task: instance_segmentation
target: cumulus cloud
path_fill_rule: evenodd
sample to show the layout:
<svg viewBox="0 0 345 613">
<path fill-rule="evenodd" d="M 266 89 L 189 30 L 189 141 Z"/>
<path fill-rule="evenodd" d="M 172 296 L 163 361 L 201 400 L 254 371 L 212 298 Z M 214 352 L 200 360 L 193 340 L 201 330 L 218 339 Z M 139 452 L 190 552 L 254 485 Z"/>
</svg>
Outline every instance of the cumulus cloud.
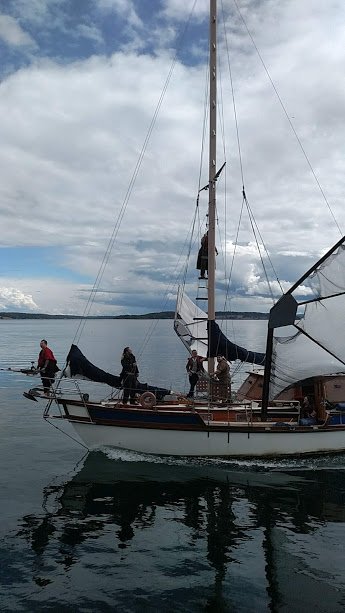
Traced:
<svg viewBox="0 0 345 613">
<path fill-rule="evenodd" d="M 41 313 L 60 314 L 82 314 L 85 307 L 85 295 L 82 295 L 82 290 L 87 288 L 89 292 L 90 287 L 60 279 L 53 279 L 43 276 L 39 278 L 31 276 L 25 279 L 20 279 L 4 277 L 1 281 L 3 285 L 0 289 L 0 311 L 21 311 L 25 312 L 34 311 Z M 95 309 L 95 314 L 100 314 L 100 309 Z"/>
<path fill-rule="evenodd" d="M 138 13 L 135 7 L 135 2 L 132 0 L 97 0 L 97 5 L 100 10 L 111 13 L 114 12 L 121 16 L 124 20 L 127 26 L 131 26 L 137 28 L 142 26 L 142 20 L 139 18 Z"/>
<path fill-rule="evenodd" d="M 37 57 L 34 63 L 21 66 L 0 83 L 0 114 L 5 118 L 0 145 L 0 194 L 2 227 L 1 246 L 57 246 L 58 265 L 95 279 L 113 230 L 114 246 L 94 306 L 101 312 L 161 310 L 161 304 L 171 306 L 177 280 L 182 277 L 197 196 L 204 107 L 205 66 L 199 61 L 194 65 L 178 60 L 134 184 L 130 183 L 172 62 L 171 44 L 177 31 L 176 22 L 186 16 L 185 2 L 167 0 L 160 4 L 160 19 L 165 20 L 167 37 L 155 35 L 139 15 L 137 3 L 120 0 L 99 0 L 97 6 L 103 16 L 113 14 L 123 18 L 127 37 L 110 53 L 67 62 L 64 57 Z M 292 282 L 338 238 L 338 230 L 264 70 L 238 14 L 231 14 L 230 47 L 246 195 L 260 232 L 284 288 Z M 331 10 L 312 0 L 309 5 L 294 1 L 257 3 L 250 0 L 242 5 L 243 14 L 304 148 L 340 225 L 344 225 L 342 162 L 345 130 L 341 109 L 345 106 L 345 88 L 342 76 L 344 57 L 342 27 L 345 9 L 336 3 Z M 225 293 L 242 205 L 242 180 L 240 164 L 235 155 L 236 131 L 229 102 L 222 113 L 224 124 L 219 131 L 219 166 L 224 162 L 224 151 L 229 143 L 228 164 L 219 181 L 218 216 L 221 232 L 218 242 L 217 283 Z M 234 310 L 256 310 L 256 306 L 269 307 L 269 298 L 263 288 L 264 274 L 252 235 L 251 221 L 244 207 L 233 269 Z M 32 295 L 40 311 L 81 312 L 88 286 L 62 280 L 56 283 L 38 279 L 39 272 L 24 289 L 14 279 L 3 287 L 19 287 L 24 294 Z M 23 18 L 37 25 L 52 5 L 42 0 L 24 4 L 16 0 L 15 7 L 23 9 Z M 76 33 L 101 44 L 103 33 L 99 22 L 80 24 Z M 187 286 L 195 296 L 195 260 L 198 247 L 198 227 L 193 238 Z M 226 101 L 232 92 L 225 80 L 227 69 L 226 61 L 221 68 L 222 84 L 220 100 Z M 205 228 L 207 192 L 200 196 L 200 232 Z M 201 186 L 207 182 L 207 160 L 201 167 Z M 198 3 L 197 23 L 199 27 L 206 3 Z M 199 37 L 191 39 L 192 54 L 200 45 Z M 227 58 L 227 47 L 223 39 L 219 46 Z M 62 10 L 63 1 L 55 0 L 54 5 Z M 222 197 L 227 190 L 227 209 Z M 227 237 L 222 236 L 226 218 Z M 274 292 L 279 294 L 280 287 L 275 283 Z M 308 19 L 308 34 L 303 26 Z M 144 52 L 148 39 L 151 46 Z"/>
<path fill-rule="evenodd" d="M 162 5 L 162 14 L 164 14 L 166 18 L 175 19 L 185 21 L 190 14 L 199 19 L 207 18 L 209 8 L 208 3 L 204 2 L 199 2 L 195 3 L 194 1 L 188 3 L 184 0 L 163 0 Z"/>
<path fill-rule="evenodd" d="M 30 311 L 34 311 L 38 309 L 37 305 L 30 294 L 25 294 L 19 289 L 12 287 L 0 287 L 0 310 L 14 311 L 19 310 Z"/>
<path fill-rule="evenodd" d="M 76 34 L 95 42 L 96 43 L 101 44 L 105 43 L 101 32 L 100 29 L 92 25 L 86 24 L 79 24 L 77 28 L 76 29 Z"/>
<path fill-rule="evenodd" d="M 52 17 L 54 13 L 54 10 L 65 4 L 65 0 L 30 0 L 30 3 L 26 0 L 7 0 L 8 6 L 12 8 L 12 13 L 17 16 L 17 18 L 30 24 L 33 24 L 40 27 L 43 24 L 48 25 L 49 21 L 52 21 Z M 56 25 L 55 19 L 53 24 Z"/>
<path fill-rule="evenodd" d="M 26 32 L 23 29 L 17 21 L 11 15 L 0 14 L 0 39 L 10 46 L 17 47 L 36 47 L 36 44 L 32 37 Z"/>
</svg>

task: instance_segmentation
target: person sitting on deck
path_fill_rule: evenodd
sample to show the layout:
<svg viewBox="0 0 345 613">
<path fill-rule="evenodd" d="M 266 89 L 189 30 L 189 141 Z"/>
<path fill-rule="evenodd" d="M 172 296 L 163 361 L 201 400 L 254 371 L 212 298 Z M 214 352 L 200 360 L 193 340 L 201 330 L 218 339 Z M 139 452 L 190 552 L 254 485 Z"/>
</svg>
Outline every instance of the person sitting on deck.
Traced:
<svg viewBox="0 0 345 613">
<path fill-rule="evenodd" d="M 307 395 L 303 400 L 301 409 L 302 417 L 299 422 L 300 425 L 311 426 L 309 425 L 314 425 L 318 423 L 316 410 L 315 409 L 309 399 Z"/>
<path fill-rule="evenodd" d="M 139 371 L 137 366 L 136 359 L 130 347 L 125 347 L 121 359 L 122 371 L 120 375 L 120 378 L 123 384 L 124 390 L 123 399 L 123 403 L 126 404 L 130 398 L 130 404 L 135 404 L 135 398 L 137 382 Z"/>
</svg>

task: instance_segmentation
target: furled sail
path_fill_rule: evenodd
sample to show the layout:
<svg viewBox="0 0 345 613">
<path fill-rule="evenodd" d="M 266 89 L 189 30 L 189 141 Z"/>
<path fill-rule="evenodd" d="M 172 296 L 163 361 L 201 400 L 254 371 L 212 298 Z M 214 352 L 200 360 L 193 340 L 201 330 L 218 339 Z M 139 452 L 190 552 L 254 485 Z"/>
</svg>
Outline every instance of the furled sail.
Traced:
<svg viewBox="0 0 345 613">
<path fill-rule="evenodd" d="M 76 345 L 72 344 L 67 359 L 67 364 L 70 372 L 69 373 L 71 377 L 81 376 L 95 382 L 104 383 L 114 388 L 118 389 L 122 388 L 122 383 L 120 377 L 107 372 L 95 366 L 90 362 L 87 359 Z M 142 393 L 146 391 L 152 391 L 156 396 L 157 400 L 161 400 L 166 395 L 170 394 L 172 391 L 162 388 L 148 385 L 148 384 L 137 381 L 136 390 L 137 393 Z"/>
<path fill-rule="evenodd" d="M 345 371 L 345 348 L 344 337 L 345 315 L 345 238 L 344 236 L 313 268 L 301 278 L 271 311 L 273 333 L 272 356 L 272 362 L 269 383 L 269 400 L 273 399 L 284 389 L 301 380 L 311 377 L 333 374 Z M 285 310 L 286 321 L 282 318 L 278 318 L 277 327 L 274 323 L 276 306 L 282 314 L 279 303 L 284 304 L 286 297 L 295 302 L 295 311 L 300 307 L 304 308 L 303 316 L 292 323 L 289 319 L 289 313 Z M 290 327 L 284 329 L 285 324 Z"/>
<path fill-rule="evenodd" d="M 221 330 L 219 326 L 215 321 L 210 321 L 209 326 L 210 343 L 209 356 L 214 358 L 218 355 L 223 355 L 229 361 L 239 360 L 243 362 L 247 362 L 263 366 L 265 363 L 265 354 L 263 353 L 250 351 L 230 341 Z"/>
<path fill-rule="evenodd" d="M 265 354 L 250 351 L 228 340 L 215 321 L 210 322 L 209 327 L 210 343 L 208 352 L 208 325 L 206 313 L 198 307 L 179 289 L 177 300 L 174 328 L 176 332 L 189 351 L 196 349 L 199 355 L 204 356 L 215 357 L 221 355 L 225 356 L 227 360 L 231 361 L 236 360 L 263 365 L 265 361 Z"/>
<path fill-rule="evenodd" d="M 121 387 L 121 378 L 106 372 L 90 363 L 76 345 L 72 344 L 67 357 L 67 363 L 70 370 L 69 375 L 72 377 L 80 376 L 95 382 L 104 383 L 112 387 L 117 388 Z"/>
</svg>

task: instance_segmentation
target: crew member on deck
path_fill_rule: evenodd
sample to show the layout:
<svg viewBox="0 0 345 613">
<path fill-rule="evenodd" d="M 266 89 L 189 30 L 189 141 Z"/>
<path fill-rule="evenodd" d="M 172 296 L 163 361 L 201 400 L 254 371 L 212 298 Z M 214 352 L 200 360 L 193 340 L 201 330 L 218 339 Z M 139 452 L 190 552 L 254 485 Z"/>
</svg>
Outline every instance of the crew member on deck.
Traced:
<svg viewBox="0 0 345 613">
<path fill-rule="evenodd" d="M 37 368 L 40 371 L 42 384 L 45 394 L 49 396 L 50 388 L 54 381 L 56 372 L 58 372 L 57 362 L 51 349 L 47 345 L 47 340 L 43 339 L 40 343 L 41 350 L 39 354 Z"/>
<path fill-rule="evenodd" d="M 217 356 L 217 365 L 215 373 L 214 372 L 215 379 L 218 383 L 219 387 L 219 399 L 225 402 L 229 400 L 228 397 L 228 392 L 230 381 L 230 367 L 225 357 L 223 356 Z"/>
<path fill-rule="evenodd" d="M 205 279 L 205 272 L 208 272 L 208 230 L 201 239 L 201 245 L 198 253 L 196 269 L 200 271 L 200 279 Z M 218 255 L 218 251 L 216 247 L 215 249 L 216 255 Z"/>
<path fill-rule="evenodd" d="M 130 404 L 135 404 L 135 398 L 137 382 L 139 371 L 136 363 L 136 359 L 130 347 L 125 347 L 121 359 L 122 371 L 120 377 L 124 388 L 123 403 L 126 404 L 130 398 Z"/>
<path fill-rule="evenodd" d="M 308 397 L 309 396 L 305 396 L 302 403 L 301 412 L 302 417 L 299 421 L 300 425 L 313 425 L 317 424 L 317 416 L 315 408 L 312 403 Z"/>
<path fill-rule="evenodd" d="M 186 367 L 189 377 L 190 389 L 187 395 L 188 398 L 193 398 L 195 386 L 198 380 L 200 375 L 204 370 L 203 363 L 207 358 L 204 358 L 198 355 L 196 350 L 193 350 L 191 354 L 187 361 Z"/>
</svg>

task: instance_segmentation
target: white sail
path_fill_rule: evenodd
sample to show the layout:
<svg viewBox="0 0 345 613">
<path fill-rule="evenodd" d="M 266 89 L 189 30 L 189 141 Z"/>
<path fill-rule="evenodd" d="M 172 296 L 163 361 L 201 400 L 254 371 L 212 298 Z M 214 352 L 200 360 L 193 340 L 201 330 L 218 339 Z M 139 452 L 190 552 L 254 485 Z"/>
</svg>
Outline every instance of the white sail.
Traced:
<svg viewBox="0 0 345 613">
<path fill-rule="evenodd" d="M 301 293 L 301 286 L 308 287 L 310 292 L 303 316 L 300 320 L 296 320 L 294 324 L 294 333 L 289 336 L 282 336 L 282 328 L 277 328 L 274 332 L 269 398 L 273 399 L 282 390 L 296 382 L 311 377 L 332 374 L 338 372 L 345 372 L 345 347 L 344 336 L 345 314 L 345 238 L 329 254 L 314 270 L 295 287 L 292 293 L 298 305 L 297 297 Z"/>
<path fill-rule="evenodd" d="M 174 325 L 174 329 L 181 340 L 190 352 L 195 349 L 201 357 L 207 357 L 208 342 L 207 341 L 207 316 L 205 312 L 196 305 L 193 302 L 187 295 L 183 293 L 181 286 L 178 292 Z"/>
</svg>

